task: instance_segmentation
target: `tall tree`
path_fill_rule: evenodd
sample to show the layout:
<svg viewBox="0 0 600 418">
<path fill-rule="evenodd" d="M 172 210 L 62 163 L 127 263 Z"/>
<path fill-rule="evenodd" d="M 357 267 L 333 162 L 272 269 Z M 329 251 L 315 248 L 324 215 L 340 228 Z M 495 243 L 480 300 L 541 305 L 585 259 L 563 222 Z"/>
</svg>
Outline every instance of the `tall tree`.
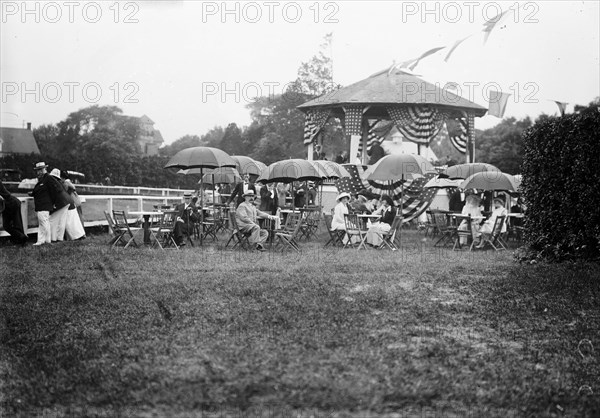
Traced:
<svg viewBox="0 0 600 418">
<path fill-rule="evenodd" d="M 196 147 L 201 146 L 201 139 L 196 135 L 186 135 L 174 141 L 172 144 L 163 147 L 159 149 L 160 155 L 169 156 L 169 157 L 174 155 L 178 152 L 184 149 L 192 147 Z"/>
<path fill-rule="evenodd" d="M 492 164 L 502 171 L 511 174 L 517 174 L 521 172 L 521 165 L 523 161 L 523 141 L 522 136 L 526 129 L 532 126 L 532 120 L 528 117 L 518 121 L 513 117 L 504 119 L 497 125 L 492 128 L 482 131 L 480 136 L 476 142 L 476 153 L 478 161 Z"/>
<path fill-rule="evenodd" d="M 238 126 L 234 123 L 230 123 L 225 130 L 224 135 L 220 143 L 220 148 L 227 153 L 231 155 L 244 155 L 245 153 L 244 144 L 242 138 L 242 132 Z"/>
</svg>

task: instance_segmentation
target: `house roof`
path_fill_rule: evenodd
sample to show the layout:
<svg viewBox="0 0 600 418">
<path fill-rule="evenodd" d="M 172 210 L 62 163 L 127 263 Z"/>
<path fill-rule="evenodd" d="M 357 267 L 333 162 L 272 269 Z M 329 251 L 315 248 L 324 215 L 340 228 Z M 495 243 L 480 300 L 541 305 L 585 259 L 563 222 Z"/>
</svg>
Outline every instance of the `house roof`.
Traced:
<svg viewBox="0 0 600 418">
<path fill-rule="evenodd" d="M 15 153 L 28 154 L 32 153 L 36 154 L 40 154 L 40 152 L 32 132 L 31 130 L 18 128 L 0 127 L 0 154 L 8 154 Z"/>
<path fill-rule="evenodd" d="M 453 109 L 468 110 L 478 116 L 482 116 L 486 113 L 487 109 L 448 90 L 424 80 L 412 74 L 399 70 L 390 73 L 386 70 L 377 73 L 363 80 L 316 98 L 298 106 L 299 110 L 305 111 L 313 107 L 338 108 L 344 105 L 354 105 L 359 104 L 384 107 L 388 105 L 409 104 L 430 104 Z"/>
<path fill-rule="evenodd" d="M 151 120 L 148 116 L 144 114 L 140 117 L 139 118 L 140 122 L 146 124 L 152 124 L 152 126 L 155 122 Z"/>
</svg>

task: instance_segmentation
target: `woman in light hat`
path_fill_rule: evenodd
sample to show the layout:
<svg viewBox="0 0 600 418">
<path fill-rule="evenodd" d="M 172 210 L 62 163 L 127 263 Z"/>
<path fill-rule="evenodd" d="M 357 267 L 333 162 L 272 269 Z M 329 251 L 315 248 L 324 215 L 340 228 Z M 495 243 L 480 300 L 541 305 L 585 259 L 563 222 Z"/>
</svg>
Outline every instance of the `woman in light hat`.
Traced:
<svg viewBox="0 0 600 418">
<path fill-rule="evenodd" d="M 344 192 L 339 194 L 336 200 L 338 202 L 334 209 L 334 213 L 331 225 L 331 230 L 346 230 L 345 219 L 345 215 L 349 213 L 348 207 L 348 203 L 350 200 L 350 193 Z"/>
<path fill-rule="evenodd" d="M 63 241 L 66 233 L 69 239 L 74 240 L 82 238 L 85 234 L 85 232 L 77 214 L 73 199 L 69 193 L 63 179 L 61 177 L 61 172 L 58 168 L 54 168 L 50 174 L 59 185 L 61 189 L 58 192 L 58 199 L 62 202 L 67 202 L 66 206 L 51 213 L 50 218 L 52 241 Z M 79 226 L 73 223 L 73 220 L 79 224 Z"/>
<path fill-rule="evenodd" d="M 396 211 L 393 206 L 393 199 L 387 195 L 383 195 L 381 199 L 381 206 L 376 210 L 373 213 L 381 216 L 378 221 L 372 224 L 369 228 L 366 237 L 366 242 L 374 246 L 379 246 L 383 241 L 383 237 L 390 229 L 396 215 Z"/>
</svg>

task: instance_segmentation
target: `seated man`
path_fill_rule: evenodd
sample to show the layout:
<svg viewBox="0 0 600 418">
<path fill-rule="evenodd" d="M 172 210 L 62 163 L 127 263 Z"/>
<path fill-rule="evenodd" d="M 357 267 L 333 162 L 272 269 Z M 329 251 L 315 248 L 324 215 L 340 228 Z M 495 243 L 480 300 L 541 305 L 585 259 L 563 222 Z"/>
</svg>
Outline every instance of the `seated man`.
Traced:
<svg viewBox="0 0 600 418">
<path fill-rule="evenodd" d="M 177 245 L 181 246 L 185 245 L 184 236 L 190 234 L 191 226 L 189 225 L 200 220 L 198 210 L 192 202 L 192 193 L 186 192 L 183 197 L 185 200 L 181 203 L 176 205 L 174 209 L 178 211 L 178 217 L 173 231 Z"/>
<path fill-rule="evenodd" d="M 260 251 L 265 251 L 263 244 L 268 236 L 268 232 L 261 229 L 257 222 L 258 219 L 274 219 L 275 217 L 264 212 L 257 210 L 254 204 L 255 193 L 253 190 L 249 190 L 243 194 L 244 200 L 238 207 L 236 210 L 236 220 L 240 231 L 250 234 L 249 238 L 249 242 L 256 245 L 256 249 Z"/>
</svg>

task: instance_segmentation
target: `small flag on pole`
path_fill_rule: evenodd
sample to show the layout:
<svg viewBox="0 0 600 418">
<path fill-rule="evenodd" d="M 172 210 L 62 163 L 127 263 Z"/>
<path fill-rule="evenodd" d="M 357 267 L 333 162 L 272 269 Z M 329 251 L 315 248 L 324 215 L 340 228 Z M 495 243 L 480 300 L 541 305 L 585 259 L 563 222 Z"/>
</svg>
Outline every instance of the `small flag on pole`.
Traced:
<svg viewBox="0 0 600 418">
<path fill-rule="evenodd" d="M 488 114 L 497 117 L 502 118 L 505 112 L 506 105 L 511 94 L 490 90 L 489 93 L 489 105 Z"/>
</svg>

